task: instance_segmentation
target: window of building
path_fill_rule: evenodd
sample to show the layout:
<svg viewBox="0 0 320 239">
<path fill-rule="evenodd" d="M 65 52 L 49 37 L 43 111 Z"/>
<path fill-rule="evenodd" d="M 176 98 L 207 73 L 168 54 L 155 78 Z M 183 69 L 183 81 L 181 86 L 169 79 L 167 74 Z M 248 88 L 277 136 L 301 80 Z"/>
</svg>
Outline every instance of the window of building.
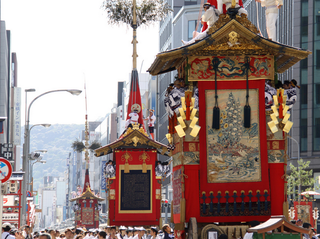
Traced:
<svg viewBox="0 0 320 239">
<path fill-rule="evenodd" d="M 197 0 L 185 0 L 185 5 L 193 5 L 197 4 Z"/>
<path fill-rule="evenodd" d="M 320 49 L 317 49 L 316 52 L 316 68 L 319 69 L 320 69 Z"/>
<path fill-rule="evenodd" d="M 315 151 L 320 151 L 320 116 L 319 118 L 315 118 L 314 120 L 313 133 L 314 134 L 313 145 L 314 146 L 313 149 Z"/>
<path fill-rule="evenodd" d="M 300 65 L 301 69 L 307 69 L 308 63 L 308 58 L 306 58 L 300 61 Z"/>
<path fill-rule="evenodd" d="M 307 118 L 301 118 L 300 121 L 300 148 L 301 152 L 306 152 L 307 150 L 307 135 L 308 137 L 307 130 Z M 302 109 L 301 113 L 303 111 Z M 306 111 L 305 113 L 307 113 Z"/>
<path fill-rule="evenodd" d="M 300 98 L 301 108 L 307 108 L 308 92 L 307 94 L 308 90 L 307 92 L 308 88 L 308 85 L 306 84 L 302 84 L 300 87 Z"/>
<path fill-rule="evenodd" d="M 188 40 L 191 40 L 193 37 L 193 32 L 194 32 L 196 28 L 197 20 L 191 20 L 189 21 L 188 22 Z"/>
<path fill-rule="evenodd" d="M 320 94 L 320 78 L 318 77 L 320 73 L 320 16 L 320 0 L 313 0 L 313 23 L 314 21 L 313 30 L 313 47 L 314 51 L 313 60 L 313 82 L 312 87 L 313 93 L 312 102 L 313 100 L 312 111 L 312 118 L 313 116 L 312 125 L 312 139 L 313 151 L 320 151 Z"/>
<path fill-rule="evenodd" d="M 315 103 L 316 105 L 320 105 L 320 83 L 316 83 L 318 84 L 315 84 L 315 89 L 314 87 L 315 93 Z"/>
<path fill-rule="evenodd" d="M 308 1 L 306 0 L 302 0 L 301 3 L 301 26 L 300 28 L 301 42 L 307 42 L 308 40 L 308 16 L 309 18 L 308 9 Z"/>
<path fill-rule="evenodd" d="M 308 33 L 308 16 L 304 16 L 306 17 L 301 17 L 301 35 L 302 37 L 305 36 L 307 37 Z"/>
<path fill-rule="evenodd" d="M 307 134 L 308 124 L 307 111 L 308 105 L 307 96 L 308 96 L 307 92 L 308 86 L 308 60 L 306 59 L 300 62 L 300 83 L 301 87 L 300 96 L 300 123 L 299 127 L 300 135 L 300 152 L 306 152 L 308 148 L 308 132 Z M 301 0 L 301 13 L 300 32 L 301 48 L 306 49 L 308 48 L 308 19 L 309 15 L 308 10 L 308 0 Z"/>
</svg>

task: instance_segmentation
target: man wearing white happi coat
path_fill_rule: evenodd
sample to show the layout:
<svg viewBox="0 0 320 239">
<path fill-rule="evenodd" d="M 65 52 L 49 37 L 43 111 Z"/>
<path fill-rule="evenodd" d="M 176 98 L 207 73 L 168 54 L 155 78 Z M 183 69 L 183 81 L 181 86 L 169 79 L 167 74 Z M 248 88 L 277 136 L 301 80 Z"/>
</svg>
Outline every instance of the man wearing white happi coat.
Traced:
<svg viewBox="0 0 320 239">
<path fill-rule="evenodd" d="M 200 33 L 196 33 L 197 35 L 192 40 L 188 41 L 181 40 L 184 45 L 188 45 L 194 43 L 196 42 L 194 41 L 200 40 L 206 37 L 209 30 L 211 26 L 213 26 L 215 22 L 219 19 L 219 15 L 222 14 L 216 8 L 209 3 L 205 3 L 203 6 L 205 12 L 202 16 L 201 23 L 206 22 L 208 26 L 208 28 L 204 31 Z"/>
<path fill-rule="evenodd" d="M 278 14 L 278 9 L 280 9 L 283 4 L 283 0 L 256 0 L 256 2 L 260 2 L 262 7 L 265 7 L 266 17 L 266 26 L 269 39 L 273 40 L 271 41 L 276 41 L 276 23 L 279 13 Z"/>
</svg>

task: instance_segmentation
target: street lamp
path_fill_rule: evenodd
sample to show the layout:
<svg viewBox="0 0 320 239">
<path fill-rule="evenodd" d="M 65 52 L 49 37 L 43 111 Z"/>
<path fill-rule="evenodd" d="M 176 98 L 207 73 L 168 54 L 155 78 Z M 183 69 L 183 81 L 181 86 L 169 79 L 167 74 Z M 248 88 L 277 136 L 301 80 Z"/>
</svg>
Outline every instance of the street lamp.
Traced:
<svg viewBox="0 0 320 239">
<path fill-rule="evenodd" d="M 33 168 L 34 164 L 39 163 L 45 164 L 47 162 L 44 160 L 40 160 L 43 158 L 39 158 L 41 159 L 35 161 L 35 162 L 32 163 L 31 168 L 31 173 L 30 171 L 31 179 L 31 193 L 33 197 Z"/>
<path fill-rule="evenodd" d="M 289 135 L 287 135 L 289 139 L 293 140 L 297 145 L 298 153 L 298 167 L 297 165 L 298 169 L 297 167 L 299 174 L 299 180 L 300 182 L 298 186 L 298 200 L 300 204 L 301 198 L 301 174 L 299 168 L 300 152 L 300 146 L 297 140 L 292 137 Z"/>
<path fill-rule="evenodd" d="M 28 181 L 33 183 L 33 166 L 35 163 L 39 162 L 43 163 L 47 161 L 43 161 L 42 158 L 43 158 L 40 153 L 44 153 L 43 154 L 47 153 L 47 150 L 38 150 L 31 152 L 29 156 L 28 155 L 29 163 L 29 167 L 32 161 L 30 160 L 37 160 L 33 163 L 32 164 L 30 168 L 29 180 Z M 30 192 L 33 193 L 33 184 L 32 185 L 31 183 L 32 187 L 30 187 Z"/>
<path fill-rule="evenodd" d="M 21 207 L 22 205 L 21 212 L 21 219 L 20 225 L 24 225 L 26 222 L 26 205 L 27 201 L 26 200 L 27 178 L 29 174 L 29 161 L 28 163 L 29 147 L 30 136 L 29 134 L 30 130 L 29 129 L 30 109 L 33 103 L 39 98 L 47 94 L 57 92 L 68 92 L 72 94 L 73 95 L 78 95 L 82 92 L 81 90 L 69 89 L 63 89 L 59 90 L 56 90 L 48 91 L 38 96 L 31 101 L 26 112 L 26 121 L 24 137 L 23 154 L 23 169 L 25 172 L 26 177 L 23 181 L 21 190 L 22 194 Z M 27 89 L 26 92 L 28 92 Z"/>
<path fill-rule="evenodd" d="M 30 127 L 29 131 L 29 135 L 30 137 L 30 133 L 33 128 L 37 126 L 42 126 L 46 128 L 50 127 L 52 125 L 50 124 L 37 124 L 33 125 L 32 127 Z M 27 175 L 25 176 L 29 178 L 28 181 L 31 181 L 31 175 Z M 46 153 L 47 152 L 45 149 L 45 152 L 44 151 L 44 150 L 41 151 L 36 151 L 34 152 L 38 152 Z M 29 169 L 30 167 L 30 161 L 29 163 Z M 28 157 L 29 159 L 29 154 Z"/>
<path fill-rule="evenodd" d="M 42 126 L 46 128 L 50 127 L 52 125 L 50 124 L 36 124 L 32 126 L 29 130 L 30 132 L 32 128 L 36 126 Z"/>
</svg>

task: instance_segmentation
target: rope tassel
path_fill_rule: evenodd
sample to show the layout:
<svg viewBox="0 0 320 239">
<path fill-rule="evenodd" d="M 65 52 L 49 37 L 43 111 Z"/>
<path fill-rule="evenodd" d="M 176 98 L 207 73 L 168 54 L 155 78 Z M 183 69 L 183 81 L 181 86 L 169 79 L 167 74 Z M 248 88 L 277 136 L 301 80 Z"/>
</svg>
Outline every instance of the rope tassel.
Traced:
<svg viewBox="0 0 320 239">
<path fill-rule="evenodd" d="M 215 105 L 213 109 L 213 117 L 212 128 L 217 130 L 220 129 L 220 110 L 218 106 L 218 102 L 217 87 L 217 77 L 218 67 L 220 62 L 218 57 L 215 57 L 212 61 L 212 65 L 214 69 L 215 73 Z"/>
<path fill-rule="evenodd" d="M 245 58 L 244 69 L 246 72 L 246 105 L 244 107 L 244 127 L 246 128 L 250 128 L 251 126 L 251 108 L 249 104 L 249 81 L 248 76 L 250 68 L 250 58 L 246 56 Z"/>
</svg>

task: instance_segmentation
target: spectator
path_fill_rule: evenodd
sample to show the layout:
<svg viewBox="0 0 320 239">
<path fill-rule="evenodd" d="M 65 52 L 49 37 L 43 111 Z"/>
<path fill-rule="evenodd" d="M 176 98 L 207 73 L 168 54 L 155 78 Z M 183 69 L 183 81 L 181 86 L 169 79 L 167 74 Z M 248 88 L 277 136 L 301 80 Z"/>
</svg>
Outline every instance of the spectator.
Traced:
<svg viewBox="0 0 320 239">
<path fill-rule="evenodd" d="M 171 239 L 175 238 L 171 235 L 171 229 L 169 225 L 170 224 L 165 224 L 164 226 L 163 224 L 162 230 L 164 233 L 164 238 L 162 239 Z"/>
<path fill-rule="evenodd" d="M 15 237 L 11 235 L 10 235 L 11 225 L 10 223 L 4 223 L 2 226 L 2 239 L 15 239 Z"/>
<path fill-rule="evenodd" d="M 46 233 L 44 233 L 40 235 L 39 239 L 52 239 L 50 234 Z"/>
<path fill-rule="evenodd" d="M 98 235 L 98 239 L 106 239 L 107 234 L 105 233 L 107 232 L 101 231 L 100 231 Z"/>
</svg>

